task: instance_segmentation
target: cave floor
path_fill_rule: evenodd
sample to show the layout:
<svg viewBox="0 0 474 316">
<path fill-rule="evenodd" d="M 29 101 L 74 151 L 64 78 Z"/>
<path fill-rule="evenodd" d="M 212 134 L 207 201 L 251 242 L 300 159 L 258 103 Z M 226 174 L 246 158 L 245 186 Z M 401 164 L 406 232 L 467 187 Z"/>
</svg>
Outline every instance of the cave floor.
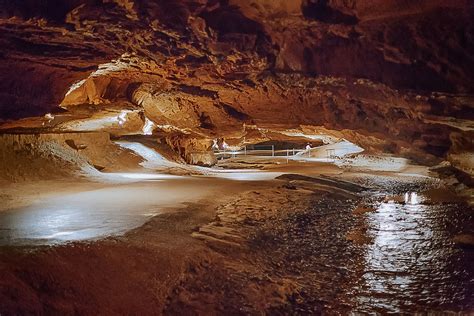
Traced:
<svg viewBox="0 0 474 316">
<path fill-rule="evenodd" d="M 154 181 L 144 180 L 113 184 L 81 182 L 39 183 L 26 186 L 16 185 L 1 193 L 10 198 L 9 207 L 17 203 L 23 209 L 46 200 L 69 205 L 82 202 L 85 208 L 69 214 L 86 212 L 82 220 L 93 219 L 94 215 L 86 211 L 92 207 L 90 197 L 107 195 L 111 209 L 119 203 L 141 219 L 122 230 L 92 240 L 68 241 L 68 234 L 39 239 L 36 245 L 26 242 L 0 246 L 0 311 L 1 315 L 20 314 L 83 314 L 88 315 L 147 314 L 287 314 L 372 312 L 474 312 L 474 252 L 455 244 L 456 235 L 471 232 L 474 221 L 472 208 L 438 185 L 435 179 L 406 172 L 343 172 L 332 164 L 306 164 L 299 170 L 294 164 L 265 167 L 277 179 L 253 178 L 258 172 L 248 172 L 249 177 L 212 176 Z M 13 199 L 20 192 L 29 192 L 27 200 Z M 130 190 L 137 199 L 127 200 L 126 190 Z M 156 192 L 161 190 L 166 201 L 158 200 Z M 177 181 L 190 181 L 183 186 L 170 184 Z M 31 223 L 42 224 L 38 218 L 32 217 Z M 63 202 L 61 196 L 75 197 Z M 179 189 L 178 196 L 170 193 Z M 193 195 L 197 187 L 201 193 Z"/>
</svg>

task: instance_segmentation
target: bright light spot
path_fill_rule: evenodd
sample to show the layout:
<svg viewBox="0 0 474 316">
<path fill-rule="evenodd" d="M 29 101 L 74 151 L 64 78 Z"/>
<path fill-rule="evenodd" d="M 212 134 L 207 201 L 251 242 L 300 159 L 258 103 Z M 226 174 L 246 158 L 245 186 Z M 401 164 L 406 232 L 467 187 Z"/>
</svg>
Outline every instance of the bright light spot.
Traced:
<svg viewBox="0 0 474 316">
<path fill-rule="evenodd" d="M 343 157 L 350 154 L 360 153 L 364 151 L 364 149 L 346 140 L 344 140 L 339 142 L 321 146 L 307 148 L 303 151 L 299 151 L 293 158 L 309 160 L 325 158 L 332 159 L 338 157 Z"/>
<path fill-rule="evenodd" d="M 416 192 L 411 192 L 409 193 L 405 193 L 404 199 L 406 204 L 415 205 L 419 204 L 419 200 L 418 196 Z"/>
<path fill-rule="evenodd" d="M 71 85 L 71 86 L 67 92 L 65 96 L 67 96 L 74 91 L 83 85 L 86 81 L 86 79 L 82 79 L 84 80 L 81 80 Z"/>
<path fill-rule="evenodd" d="M 106 128 L 116 127 L 116 125 L 122 126 L 126 121 L 128 114 L 134 112 L 130 110 L 123 110 L 117 116 L 117 113 L 107 114 L 110 116 L 106 116 L 75 121 L 70 122 L 62 128 L 69 130 L 82 131 L 93 131 L 100 130 Z"/>
<path fill-rule="evenodd" d="M 140 180 L 161 180 L 180 179 L 184 177 L 171 175 L 163 174 L 156 174 L 136 173 L 114 173 L 112 174 L 117 175 L 124 178 Z"/>
<path fill-rule="evenodd" d="M 155 125 L 152 121 L 147 118 L 145 118 L 145 123 L 142 130 L 144 136 L 145 135 L 152 135 L 152 133 L 154 129 Z"/>
<path fill-rule="evenodd" d="M 140 143 L 135 142 L 121 141 L 116 141 L 115 143 L 124 148 L 131 150 L 140 156 L 144 158 L 144 160 L 151 162 L 165 162 L 167 161 L 164 157 L 154 150 Z"/>
<path fill-rule="evenodd" d="M 143 167 L 152 169 L 156 168 L 169 167 L 178 167 L 178 164 L 173 162 L 166 159 L 156 151 L 140 143 L 135 142 L 119 141 L 114 142 L 124 148 L 128 149 L 132 151 L 144 159 L 144 161 L 140 163 Z"/>
<path fill-rule="evenodd" d="M 121 126 L 126 122 L 127 112 L 128 111 L 122 111 L 120 115 L 119 115 L 117 119 L 120 126 Z"/>
</svg>

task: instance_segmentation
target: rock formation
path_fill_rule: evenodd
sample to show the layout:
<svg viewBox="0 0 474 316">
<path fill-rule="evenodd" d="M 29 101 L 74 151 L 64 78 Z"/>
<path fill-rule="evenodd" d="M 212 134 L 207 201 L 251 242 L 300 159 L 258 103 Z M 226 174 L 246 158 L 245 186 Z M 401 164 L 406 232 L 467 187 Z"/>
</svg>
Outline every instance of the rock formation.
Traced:
<svg viewBox="0 0 474 316">
<path fill-rule="evenodd" d="M 468 0 L 421 0 L 417 1 L 383 0 L 163 0 L 156 1 L 132 0 L 17 1 L 2 0 L 0 6 L 0 118 L 4 120 L 3 129 L 29 128 L 38 131 L 80 130 L 107 131 L 114 136 L 154 132 L 190 162 L 212 161 L 209 147 L 213 138 L 225 137 L 232 143 L 273 138 L 286 138 L 282 132 L 293 130 L 308 134 L 325 134 L 348 139 L 370 151 L 389 152 L 433 164 L 446 159 L 465 172 L 473 174 L 474 82 L 474 4 Z M 31 119 L 52 112 L 52 117 Z"/>
</svg>

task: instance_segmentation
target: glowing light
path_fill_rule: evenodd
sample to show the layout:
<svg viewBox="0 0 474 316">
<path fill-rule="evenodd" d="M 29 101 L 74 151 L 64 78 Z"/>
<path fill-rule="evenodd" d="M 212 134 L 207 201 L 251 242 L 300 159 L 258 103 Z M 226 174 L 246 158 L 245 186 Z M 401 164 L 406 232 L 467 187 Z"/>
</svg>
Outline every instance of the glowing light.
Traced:
<svg viewBox="0 0 474 316">
<path fill-rule="evenodd" d="M 118 116 L 117 120 L 119 125 L 122 126 L 126 121 L 127 111 L 122 111 L 120 115 Z"/>
<path fill-rule="evenodd" d="M 412 192 L 408 193 L 409 192 L 405 193 L 404 198 L 406 204 L 415 205 L 419 204 L 419 201 L 418 196 L 416 192 Z"/>
<path fill-rule="evenodd" d="M 145 118 L 145 123 L 142 130 L 144 136 L 145 135 L 152 135 L 153 131 L 155 127 L 155 125 L 152 121 L 147 118 Z"/>
</svg>

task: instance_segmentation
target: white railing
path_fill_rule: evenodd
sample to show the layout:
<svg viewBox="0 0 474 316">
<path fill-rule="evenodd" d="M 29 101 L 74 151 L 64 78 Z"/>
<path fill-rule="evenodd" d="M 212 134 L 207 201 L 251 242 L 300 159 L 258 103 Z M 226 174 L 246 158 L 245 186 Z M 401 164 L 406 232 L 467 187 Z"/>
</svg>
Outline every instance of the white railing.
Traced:
<svg viewBox="0 0 474 316">
<path fill-rule="evenodd" d="M 257 145 L 250 148 L 245 147 L 237 150 L 226 149 L 218 150 L 214 150 L 214 154 L 219 158 L 223 159 L 234 158 L 238 156 L 246 156 L 269 157 L 285 157 L 289 160 L 289 157 L 298 156 L 302 158 L 310 158 L 314 155 L 313 151 L 322 152 L 318 155 L 320 159 L 322 154 L 328 159 L 334 159 L 346 155 L 350 151 L 351 147 L 325 148 L 331 145 L 320 146 L 309 149 L 298 149 L 292 148 L 275 150 L 274 145 L 269 145 L 267 146 L 260 146 L 256 149 Z"/>
<path fill-rule="evenodd" d="M 269 145 L 267 146 L 253 146 L 249 148 L 246 146 L 238 150 L 225 149 L 219 150 L 214 150 L 215 155 L 219 158 L 225 159 L 230 158 L 234 158 L 238 156 L 248 156 L 271 157 L 289 157 L 294 156 L 307 150 L 301 149 L 294 149 L 296 148 L 288 149 L 283 149 L 275 150 L 275 145 Z"/>
</svg>

